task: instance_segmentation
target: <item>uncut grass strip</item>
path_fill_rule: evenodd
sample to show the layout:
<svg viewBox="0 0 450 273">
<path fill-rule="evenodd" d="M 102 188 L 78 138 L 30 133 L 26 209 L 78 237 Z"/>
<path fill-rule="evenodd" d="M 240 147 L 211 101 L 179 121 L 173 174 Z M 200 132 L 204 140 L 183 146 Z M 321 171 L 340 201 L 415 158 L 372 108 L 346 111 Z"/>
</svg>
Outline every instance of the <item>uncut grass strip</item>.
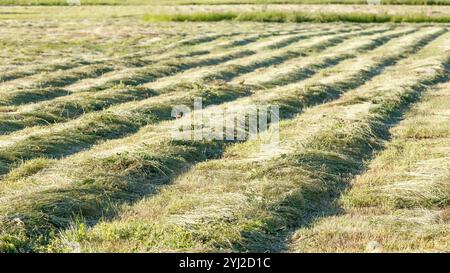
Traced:
<svg viewBox="0 0 450 273">
<path fill-rule="evenodd" d="M 313 13 L 299 12 L 273 11 L 241 12 L 231 12 L 202 12 L 184 13 L 149 14 L 144 16 L 144 21 L 159 22 L 163 22 L 167 21 L 176 22 L 206 22 L 229 21 L 244 22 L 289 23 L 303 23 L 308 22 L 323 23 L 340 22 L 363 23 L 450 23 L 450 18 L 448 15 L 436 16 L 431 16 L 424 14 L 367 14 L 354 12 L 346 13 L 323 13 L 317 12 Z"/>
</svg>

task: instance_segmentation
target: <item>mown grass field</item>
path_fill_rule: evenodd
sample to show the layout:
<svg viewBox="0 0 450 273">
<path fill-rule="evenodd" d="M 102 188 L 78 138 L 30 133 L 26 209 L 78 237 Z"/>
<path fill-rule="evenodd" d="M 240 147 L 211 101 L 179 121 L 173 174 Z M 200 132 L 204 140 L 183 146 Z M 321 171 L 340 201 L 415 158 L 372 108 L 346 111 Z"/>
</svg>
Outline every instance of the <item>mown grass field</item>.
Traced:
<svg viewBox="0 0 450 273">
<path fill-rule="evenodd" d="M 296 22 L 289 20 L 278 23 L 255 20 L 213 20 L 194 22 L 143 18 L 151 9 L 126 7 L 2 7 L 0 14 L 1 57 L 0 74 L 0 252 L 276 252 L 450 252 L 450 24 L 435 22 L 402 23 Z M 278 105 L 280 109 L 280 142 L 278 147 L 262 152 L 260 138 L 241 141 L 201 140 L 175 140 L 168 131 L 178 122 L 188 122 L 190 117 L 183 116 L 176 120 L 170 115 L 174 106 L 182 104 L 192 106 L 196 97 L 203 97 L 204 115 L 224 108 L 239 111 L 250 105 Z M 47 15 L 59 9 L 59 15 Z"/>
</svg>

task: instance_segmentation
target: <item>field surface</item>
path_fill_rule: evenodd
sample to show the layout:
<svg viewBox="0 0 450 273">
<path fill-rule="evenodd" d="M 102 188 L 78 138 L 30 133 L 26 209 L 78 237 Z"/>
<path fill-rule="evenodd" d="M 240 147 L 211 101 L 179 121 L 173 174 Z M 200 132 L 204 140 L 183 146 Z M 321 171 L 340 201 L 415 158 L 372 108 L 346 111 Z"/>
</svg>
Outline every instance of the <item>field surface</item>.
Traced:
<svg viewBox="0 0 450 273">
<path fill-rule="evenodd" d="M 113 15 L 80 19 L 80 10 L 73 13 L 78 19 L 42 18 L 42 11 L 53 7 L 2 7 L 0 27 L 0 252 L 157 252 L 180 251 L 270 252 L 450 251 L 450 29 L 448 24 L 269 23 L 249 22 L 146 22 L 141 18 L 148 10 Z M 192 106 L 196 97 L 202 97 L 205 115 L 225 108 L 240 111 L 250 105 L 278 105 L 280 109 L 280 144 L 272 149 L 262 151 L 260 138 L 239 141 L 204 140 L 175 140 L 169 130 L 178 122 L 188 122 L 189 116 L 171 117 L 173 107 L 182 104 Z"/>
</svg>

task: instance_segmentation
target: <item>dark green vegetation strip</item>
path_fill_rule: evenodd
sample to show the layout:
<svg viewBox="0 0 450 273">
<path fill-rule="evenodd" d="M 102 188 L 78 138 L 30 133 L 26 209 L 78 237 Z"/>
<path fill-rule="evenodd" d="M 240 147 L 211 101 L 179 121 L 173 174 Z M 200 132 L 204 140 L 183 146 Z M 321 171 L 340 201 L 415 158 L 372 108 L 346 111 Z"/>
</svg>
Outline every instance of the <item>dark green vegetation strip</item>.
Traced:
<svg viewBox="0 0 450 273">
<path fill-rule="evenodd" d="M 270 11 L 264 12 L 198 12 L 186 14 L 149 14 L 144 16 L 144 21 L 157 22 L 165 21 L 184 22 L 211 22 L 231 20 L 234 21 L 275 22 L 279 23 L 294 22 L 300 23 L 303 22 L 313 22 L 317 23 L 338 22 L 369 23 L 450 23 L 450 15 L 446 16 L 430 16 L 423 14 L 400 15 L 378 14 L 350 13 L 315 13 L 293 12 Z"/>
</svg>

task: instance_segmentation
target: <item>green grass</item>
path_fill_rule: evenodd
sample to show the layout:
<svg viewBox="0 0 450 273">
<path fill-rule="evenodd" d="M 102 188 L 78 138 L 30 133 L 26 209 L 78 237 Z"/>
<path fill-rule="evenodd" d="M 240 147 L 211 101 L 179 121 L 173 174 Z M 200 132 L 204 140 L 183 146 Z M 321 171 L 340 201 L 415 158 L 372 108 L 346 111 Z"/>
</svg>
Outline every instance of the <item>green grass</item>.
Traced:
<svg viewBox="0 0 450 273">
<path fill-rule="evenodd" d="M 37 156 L 62 156 L 73 150 L 74 146 L 87 147 L 102 139 L 116 138 L 135 131 L 140 127 L 148 123 L 164 120 L 169 117 L 170 109 L 169 105 L 190 102 L 190 91 L 187 96 L 182 90 L 195 88 L 195 84 L 191 86 L 184 84 L 179 84 L 161 93 L 173 93 L 172 99 L 167 100 L 155 98 L 142 101 L 141 105 L 130 102 L 126 108 L 111 109 L 84 116 L 76 122 L 63 124 L 65 130 L 55 132 L 44 127 L 39 136 L 30 135 L 17 143 L 0 151 L 0 160 L 3 166 L 1 172 L 5 172 L 17 162 L 24 159 L 31 159 Z M 94 111 L 95 107 L 100 107 L 102 102 L 97 92 L 93 98 L 87 100 L 84 104 L 80 102 L 73 105 L 66 101 L 62 101 L 63 108 L 57 104 L 55 108 L 49 107 L 45 108 L 41 107 L 35 112 L 18 118 L 17 122 L 7 120 L 1 123 L 5 131 L 14 131 L 27 124 L 31 126 L 43 120 L 49 122 L 66 121 L 70 120 L 70 116 L 76 117 L 82 114 L 82 109 Z M 230 79 L 238 75 L 255 69 L 284 61 L 288 58 L 303 56 L 300 51 L 295 55 L 285 53 L 262 61 L 252 62 L 247 66 L 233 66 L 220 70 L 209 77 L 213 79 L 213 87 L 216 80 L 225 78 Z M 157 94 L 156 91 L 137 88 L 120 95 L 117 90 L 106 93 L 104 103 L 127 98 L 140 99 Z M 322 68 L 336 64 L 345 59 L 353 56 L 346 56 L 347 52 L 340 54 L 346 58 L 339 57 L 337 61 L 324 60 L 323 64 L 312 64 L 303 70 L 297 72 L 305 77 L 312 75 Z M 342 42 L 347 35 L 347 39 L 357 34 L 351 33 L 342 35 L 341 41 L 335 38 L 318 43 L 311 47 L 303 49 L 306 51 L 322 50 L 327 46 Z M 241 87 L 234 87 L 237 97 L 249 95 L 249 92 L 242 92 Z M 291 75 L 291 79 L 284 79 L 284 84 L 301 80 Z M 356 33 L 368 35 L 379 32 L 379 30 L 370 30 L 365 32 Z M 373 47 L 381 46 L 383 42 L 373 41 Z M 61 113 L 66 108 L 66 113 L 60 118 L 54 116 Z M 128 112 L 122 117 L 118 117 L 124 110 Z M 399 34 L 391 34 L 386 37 L 393 38 Z M 206 95 L 209 93 L 195 92 L 192 93 Z M 359 83 L 358 79 L 359 75 L 354 82 Z M 35 147 L 29 150 L 30 145 Z M 214 101 L 211 95 L 210 100 Z M 54 128 L 59 127 L 55 124 Z"/>
<path fill-rule="evenodd" d="M 283 138 L 286 142 L 286 150 L 275 151 L 273 156 L 258 158 L 258 140 L 234 146 L 225 151 L 224 158 L 199 164 L 153 198 L 149 197 L 132 206 L 124 207 L 121 216 L 111 221 L 104 221 L 87 230 L 83 229 L 81 236 L 77 226 L 67 232 L 51 246 L 59 250 L 73 251 L 68 242 L 79 244 L 81 251 L 184 251 L 192 249 L 203 251 L 279 251 L 289 230 L 300 224 L 308 224 L 332 211 L 335 199 L 345 189 L 349 179 L 363 170 L 365 163 L 389 136 L 388 128 L 420 95 L 428 86 L 445 79 L 446 72 L 443 68 L 444 63 L 436 63 L 436 48 L 429 47 L 420 52 L 426 60 L 410 58 L 379 77 L 373 82 L 338 101 L 314 108 L 298 118 L 282 124 Z M 298 132 L 307 130 L 312 118 L 319 127 L 318 132 L 308 131 L 311 135 L 299 141 Z M 408 78 L 394 70 L 406 71 L 421 70 L 417 65 L 433 66 L 425 73 L 410 73 Z M 395 86 L 385 81 L 385 77 L 396 81 Z M 174 243 L 181 234 L 184 239 L 178 245 Z M 393 92 L 379 92 L 384 88 L 388 88 Z M 447 53 L 444 62 L 448 63 L 450 57 Z"/>
<path fill-rule="evenodd" d="M 448 226 L 450 219 L 450 162 L 447 157 L 450 146 L 450 128 L 448 124 L 450 117 L 445 114 L 450 108 L 450 82 L 448 81 L 427 91 L 407 114 L 400 124 L 390 129 L 392 139 L 386 144 L 386 148 L 378 154 L 362 175 L 356 177 L 352 182 L 352 187 L 338 200 L 342 207 L 342 213 L 333 217 L 325 217 L 311 226 L 299 229 L 292 237 L 289 251 L 304 252 L 317 252 L 366 251 L 387 252 L 448 251 L 448 240 L 450 233 Z M 377 247 L 370 249 L 367 242 L 376 242 Z"/>
<path fill-rule="evenodd" d="M 390 140 L 390 129 L 422 92 L 437 81 L 448 81 L 450 34 L 444 24 L 265 23 L 232 19 L 221 22 L 143 22 L 141 16 L 112 17 L 58 20 L 28 20 L 0 20 L 3 40 L 0 54 L 6 58 L 0 69 L 0 132 L 0 219 L 0 252 L 95 251 L 283 251 L 291 238 L 295 243 L 288 250 L 301 251 L 310 237 L 307 250 L 336 250 L 345 242 L 351 251 L 361 251 L 361 246 L 372 236 L 381 241 L 390 236 L 395 239 L 382 244 L 389 250 L 442 250 L 448 218 L 448 162 L 448 125 L 448 84 L 442 87 L 432 103 L 419 111 L 425 116 L 413 120 Z M 183 104 L 191 107 L 196 96 L 203 96 L 204 114 L 228 109 L 242 113 L 246 106 L 280 105 L 282 146 L 260 151 L 260 139 L 241 141 L 177 141 L 169 133 L 177 121 L 189 122 L 189 115 L 175 121 L 170 115 L 174 105 Z M 85 8 L 55 7 L 17 7 L 10 10 L 68 11 L 88 13 L 113 7 L 94 6 Z M 329 223 L 302 233 L 317 222 Z M 285 20 L 276 14 L 267 20 Z M 361 232 L 341 233 L 344 228 Z M 152 9 L 138 8 L 143 15 Z M 294 230 L 299 237 L 289 238 Z M 115 12 L 129 7 L 117 6 Z"/>
<path fill-rule="evenodd" d="M 139 105 L 132 101 L 124 108 L 111 109 L 84 115 L 80 120 L 64 125 L 65 129 L 61 131 L 44 130 L 40 136 L 33 136 L 27 137 L 16 145 L 3 149 L 0 153 L 0 173 L 6 172 L 17 160 L 31 159 L 39 155 L 44 155 L 56 157 L 66 155 L 68 150 L 79 149 L 92 145 L 99 140 L 120 137 L 138 130 L 141 126 L 170 118 L 171 106 L 181 104 L 190 104 L 194 95 L 203 96 L 210 94 L 210 99 L 217 95 L 222 96 L 221 92 L 209 92 L 209 88 L 222 90 L 227 87 L 221 87 L 221 82 L 211 84 L 181 83 L 167 88 L 162 93 L 179 93 L 171 98 L 150 99 L 142 101 Z M 230 79 L 236 75 L 278 62 L 300 56 L 302 52 L 294 53 L 284 49 L 280 54 L 264 60 L 258 60 L 251 62 L 247 65 L 226 67 L 208 76 L 213 81 L 224 78 Z M 231 87 L 226 94 L 234 93 L 237 97 L 249 95 L 248 87 Z M 19 125 L 12 123 L 6 123 L 5 129 L 13 130 Z M 148 96 L 156 91 L 146 90 Z M 143 94 L 143 89 L 136 89 L 138 93 Z M 120 98 L 120 94 L 114 94 L 115 97 Z M 205 103 L 213 103 L 213 99 Z M 234 97 L 224 96 L 229 99 Z M 34 145 L 33 149 L 28 148 Z"/>
<path fill-rule="evenodd" d="M 178 97 L 151 101 L 140 107 L 135 107 L 129 105 L 128 110 L 122 109 L 122 110 L 98 112 L 84 115 L 80 122 L 76 121 L 69 125 L 65 124 L 67 128 L 55 132 L 49 131 L 40 135 L 29 136 L 12 147 L 5 148 L 0 151 L 0 173 L 4 173 L 14 165 L 23 160 L 32 159 L 40 156 L 55 157 L 60 157 L 83 149 L 94 144 L 98 141 L 106 139 L 118 138 L 137 131 L 142 126 L 160 121 L 171 119 L 170 113 L 173 105 L 185 104 L 192 105 L 194 96 L 199 96 L 207 98 L 206 104 L 212 104 L 234 99 L 237 97 L 249 95 L 249 90 L 245 87 L 231 87 L 221 84 L 217 85 L 195 84 L 191 86 L 180 84 L 174 88 L 181 91 L 184 90 L 191 90 Z"/>
<path fill-rule="evenodd" d="M 149 14 L 144 16 L 144 21 L 155 22 L 171 21 L 176 22 L 212 22 L 229 20 L 241 22 L 249 21 L 256 22 L 271 22 L 279 23 L 294 22 L 298 23 L 305 22 L 313 22 L 317 23 L 338 22 L 367 23 L 427 23 L 450 23 L 450 16 L 430 16 L 421 14 L 413 15 L 368 14 L 360 13 L 313 13 L 268 11 L 266 12 L 245 12 L 241 13 L 237 12 L 197 12 L 186 14 Z"/>
<path fill-rule="evenodd" d="M 73 213 L 82 212 L 82 217 L 89 222 L 95 222 L 98 218 L 114 211 L 115 206 L 119 203 L 139 197 L 143 194 L 151 194 L 155 186 L 170 182 L 172 178 L 188 167 L 186 164 L 205 158 L 202 154 L 208 152 L 208 158 L 220 155 L 225 143 L 206 142 L 196 143 L 165 140 L 166 138 L 162 132 L 164 125 L 146 128 L 133 137 L 138 140 L 124 139 L 124 144 L 133 143 L 132 147 L 128 148 L 126 152 L 114 153 L 99 157 L 90 157 L 89 152 L 79 154 L 61 162 L 64 166 L 59 165 L 49 172 L 43 171 L 39 174 L 34 174 L 34 170 L 39 169 L 42 163 L 38 161 L 36 166 L 24 165 L 25 170 L 12 172 L 12 178 L 8 175 L 5 180 L 5 186 L 17 187 L 21 185 L 40 184 L 61 179 L 62 184 L 56 185 L 56 189 L 40 190 L 33 192 L 32 188 L 27 187 L 31 192 L 27 202 L 21 201 L 19 206 L 5 208 L 10 220 L 17 216 L 23 220 L 24 226 L 18 227 L 19 231 L 12 231 L 9 222 L 3 222 L 5 231 L 9 229 L 9 233 L 17 235 L 16 242 L 17 249 L 28 244 L 21 234 L 32 237 L 31 245 L 40 242 L 41 235 L 52 236 L 51 231 L 67 226 L 70 222 Z M 309 105 L 320 103 L 324 100 L 333 98 L 333 94 L 326 89 L 322 92 L 313 88 L 287 97 L 294 102 L 302 101 L 302 105 L 283 101 L 287 112 L 294 113 Z M 368 79 L 373 75 L 367 75 L 363 72 L 348 78 L 348 88 L 356 87 L 353 83 L 355 79 Z M 423 44 L 418 41 L 432 34 L 437 35 L 443 31 L 432 30 L 426 35 L 420 32 L 409 47 L 414 47 L 414 44 Z M 397 58 L 404 55 L 402 51 L 394 48 L 384 49 L 395 55 L 390 58 Z M 398 40 L 397 46 L 405 47 L 405 43 Z M 62 181 L 71 181 L 74 179 L 78 182 L 66 184 Z M 49 179 L 39 177 L 45 173 L 49 175 Z M 338 85 L 345 92 L 345 83 Z M 375 64 L 374 71 L 380 71 L 379 66 Z M 73 138 L 79 133 L 68 133 Z M 26 176 L 27 170 L 31 170 L 30 176 Z M 61 205 L 57 207 L 53 206 L 56 202 Z M 207 101 L 215 101 L 212 96 Z M 151 136 L 145 136 L 146 130 Z M 41 139 L 35 143 L 44 143 Z M 121 145 L 111 144 L 117 148 Z M 149 193 L 141 191 L 148 189 Z M 142 182 L 149 186 L 142 186 Z M 38 204 L 32 200 L 39 200 Z M 98 128 L 99 122 L 95 122 Z M 174 242 L 169 239 L 168 243 Z M 364 80 L 358 83 L 363 84 Z"/>
</svg>

